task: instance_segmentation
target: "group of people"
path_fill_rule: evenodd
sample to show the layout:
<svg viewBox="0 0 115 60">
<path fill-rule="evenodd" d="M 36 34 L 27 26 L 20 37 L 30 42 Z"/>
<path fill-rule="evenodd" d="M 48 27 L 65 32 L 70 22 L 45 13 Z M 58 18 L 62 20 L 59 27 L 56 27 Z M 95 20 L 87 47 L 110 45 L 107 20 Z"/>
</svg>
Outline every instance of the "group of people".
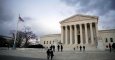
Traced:
<svg viewBox="0 0 115 60">
<path fill-rule="evenodd" d="M 106 48 L 109 48 L 109 51 L 112 52 L 112 44 L 110 42 L 107 46 L 106 44 Z"/>
<path fill-rule="evenodd" d="M 50 47 L 50 49 L 48 49 L 46 53 L 47 53 L 47 59 L 49 60 L 50 57 L 51 59 L 52 60 L 52 59 L 54 55 L 53 51 Z"/>
<path fill-rule="evenodd" d="M 63 50 L 63 46 L 61 45 L 62 46 L 58 45 L 57 47 L 58 51 L 59 52 L 61 48 L 61 53 Z"/>
<path fill-rule="evenodd" d="M 47 52 L 47 59 L 49 60 L 51 57 L 51 60 L 52 60 L 52 59 L 54 55 L 53 51 L 54 53 L 55 51 L 55 45 L 51 45 L 49 49 L 48 48 L 46 54 Z M 61 48 L 61 53 L 63 50 L 63 46 L 61 45 L 62 46 L 59 45 L 57 46 L 58 52 Z"/>
<path fill-rule="evenodd" d="M 85 46 L 81 47 L 83 46 L 80 46 L 80 51 L 82 51 L 82 47 L 84 52 L 85 50 Z"/>
<path fill-rule="evenodd" d="M 50 48 L 52 50 L 55 52 L 55 45 L 51 45 Z"/>
<path fill-rule="evenodd" d="M 61 45 L 57 45 L 57 50 L 62 52 L 63 50 L 63 46 Z M 55 52 L 55 45 L 51 45 L 50 48 L 52 50 Z M 61 49 L 61 50 L 60 51 L 60 49 Z"/>
<path fill-rule="evenodd" d="M 50 57 L 51 59 L 52 60 L 52 59 L 54 55 L 53 51 L 54 53 L 55 51 L 55 47 L 56 46 L 52 45 L 51 44 L 50 49 L 48 49 L 46 53 L 47 53 L 47 59 L 49 60 Z M 57 48 L 59 52 L 61 48 L 61 53 L 63 50 L 63 46 L 62 45 L 58 45 Z M 85 50 L 85 46 L 79 46 L 80 51 L 82 51 L 82 48 L 84 52 Z M 111 53 L 111 44 L 109 44 L 110 51 Z M 75 52 L 75 47 L 73 48 L 74 50 Z M 78 50 L 78 45 L 77 48 Z"/>
<path fill-rule="evenodd" d="M 83 47 L 83 51 L 85 51 L 85 46 L 82 47 L 82 46 L 79 47 L 80 49 L 81 52 Z M 74 50 L 75 52 L 75 47 L 73 48 Z M 78 45 L 77 48 L 78 49 Z"/>
</svg>

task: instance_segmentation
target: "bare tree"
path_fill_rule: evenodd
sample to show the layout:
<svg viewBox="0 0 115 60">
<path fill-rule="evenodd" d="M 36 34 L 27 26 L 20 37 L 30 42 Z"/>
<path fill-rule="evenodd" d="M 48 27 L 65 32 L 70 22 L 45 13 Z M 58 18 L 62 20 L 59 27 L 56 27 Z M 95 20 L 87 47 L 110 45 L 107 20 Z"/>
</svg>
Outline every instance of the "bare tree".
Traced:
<svg viewBox="0 0 115 60">
<path fill-rule="evenodd" d="M 29 43 L 30 45 L 29 40 L 31 38 L 36 38 L 36 36 L 33 32 L 26 28 L 25 27 L 25 31 L 18 31 L 17 34 L 16 43 L 16 47 L 28 47 Z M 15 34 L 14 36 L 15 31 L 13 31 L 11 32 L 13 39 L 14 42 L 14 38 Z M 25 39 L 25 41 L 23 45 L 24 46 L 21 46 L 24 39 Z"/>
</svg>

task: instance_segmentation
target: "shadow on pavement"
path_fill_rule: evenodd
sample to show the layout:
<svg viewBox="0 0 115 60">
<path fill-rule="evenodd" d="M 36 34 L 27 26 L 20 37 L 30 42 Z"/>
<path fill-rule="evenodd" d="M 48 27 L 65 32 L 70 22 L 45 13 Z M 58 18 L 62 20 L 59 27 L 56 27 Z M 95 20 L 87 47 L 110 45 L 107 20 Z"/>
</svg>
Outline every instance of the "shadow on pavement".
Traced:
<svg viewBox="0 0 115 60">
<path fill-rule="evenodd" d="M 0 60 L 48 60 L 44 58 L 45 59 L 38 58 L 34 58 L 26 57 L 22 57 L 12 56 L 0 55 Z"/>
</svg>

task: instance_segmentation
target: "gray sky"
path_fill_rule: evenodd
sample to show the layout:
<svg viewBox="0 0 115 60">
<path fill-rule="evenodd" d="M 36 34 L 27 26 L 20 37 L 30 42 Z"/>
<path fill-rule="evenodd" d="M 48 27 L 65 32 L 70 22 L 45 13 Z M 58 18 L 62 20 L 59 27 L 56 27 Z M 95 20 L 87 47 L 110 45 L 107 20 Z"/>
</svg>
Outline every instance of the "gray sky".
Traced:
<svg viewBox="0 0 115 60">
<path fill-rule="evenodd" d="M 11 31 L 16 29 L 16 24 L 20 13 L 21 16 L 24 20 L 24 22 L 20 22 L 19 25 L 19 30 L 24 30 L 24 26 L 30 27 L 33 32 L 39 36 L 47 34 L 53 34 L 60 33 L 60 26 L 59 21 L 65 20 L 64 19 L 76 14 L 80 14 L 91 15 L 99 16 L 99 29 L 114 29 L 115 27 L 114 22 L 115 24 L 115 18 L 114 20 L 115 14 L 115 0 L 0 0 L 0 35 L 11 35 L 10 33 Z"/>
</svg>

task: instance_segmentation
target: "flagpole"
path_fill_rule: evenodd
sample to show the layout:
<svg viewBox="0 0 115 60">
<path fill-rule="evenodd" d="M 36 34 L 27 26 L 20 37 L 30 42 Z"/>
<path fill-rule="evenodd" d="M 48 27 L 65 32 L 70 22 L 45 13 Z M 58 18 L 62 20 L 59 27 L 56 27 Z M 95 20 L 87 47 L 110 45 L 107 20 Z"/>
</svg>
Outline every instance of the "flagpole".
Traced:
<svg viewBox="0 0 115 60">
<path fill-rule="evenodd" d="M 13 49 L 16 49 L 16 41 L 17 37 L 18 27 L 19 20 L 18 19 L 17 23 L 15 35 L 14 44 L 13 45 Z"/>
</svg>

